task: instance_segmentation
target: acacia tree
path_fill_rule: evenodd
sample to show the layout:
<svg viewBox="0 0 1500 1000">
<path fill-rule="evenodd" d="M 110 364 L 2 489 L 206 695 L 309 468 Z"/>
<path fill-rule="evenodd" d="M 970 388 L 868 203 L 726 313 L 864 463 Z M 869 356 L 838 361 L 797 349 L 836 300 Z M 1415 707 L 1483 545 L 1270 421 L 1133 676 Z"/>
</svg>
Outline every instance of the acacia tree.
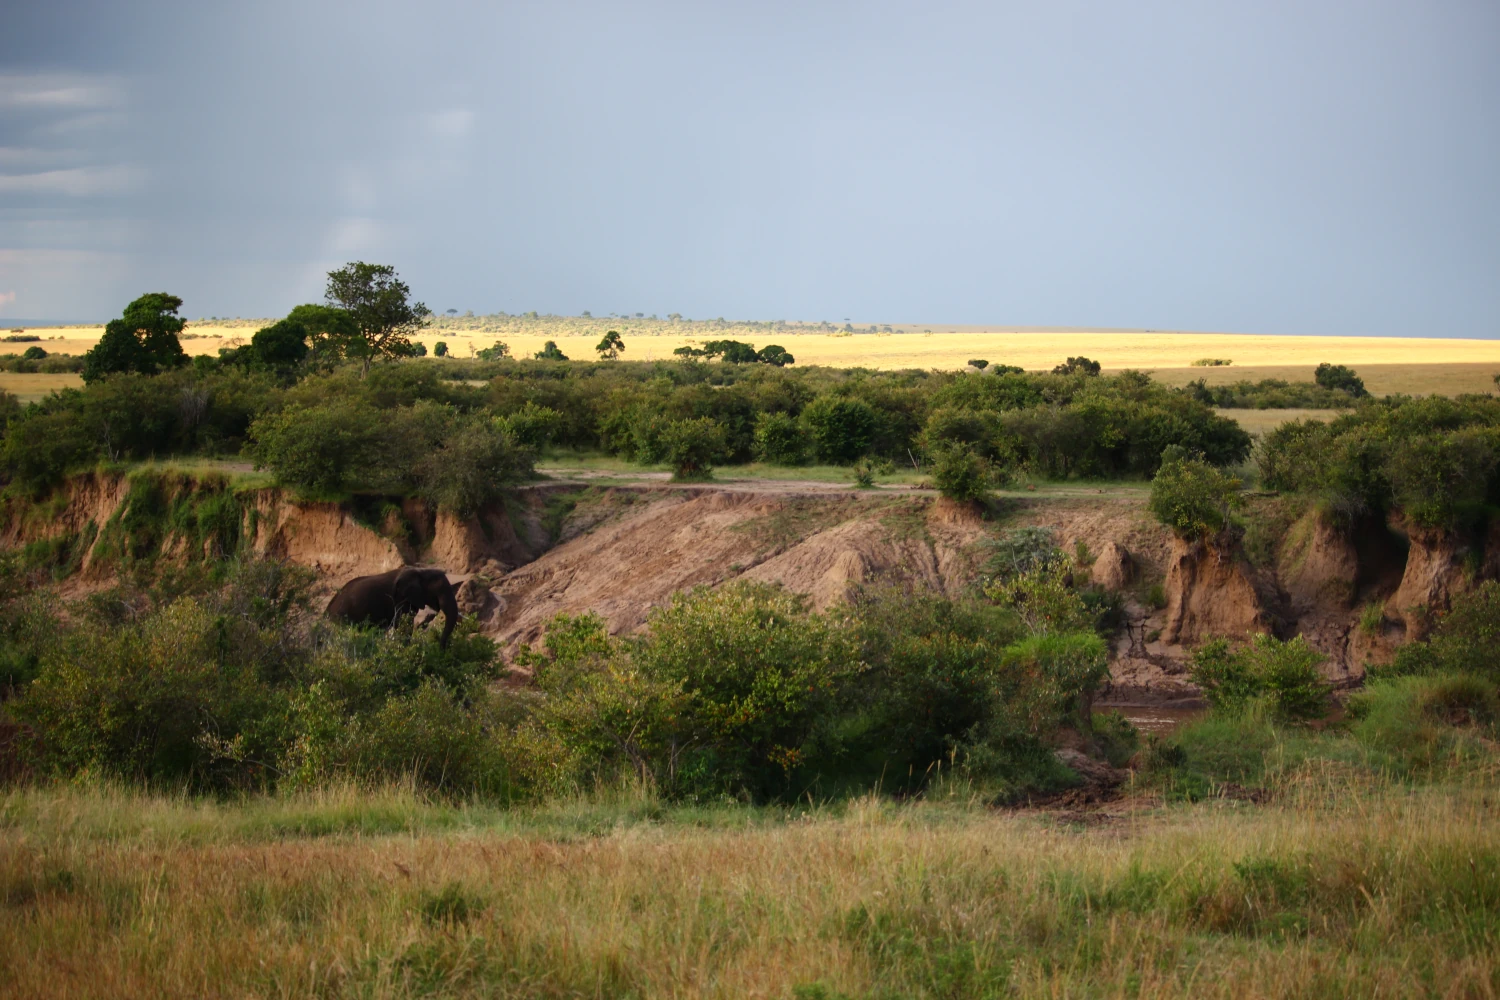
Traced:
<svg viewBox="0 0 1500 1000">
<path fill-rule="evenodd" d="M 415 353 L 410 337 L 429 325 L 431 312 L 422 302 L 410 302 L 410 288 L 397 276 L 393 267 L 356 261 L 329 273 L 326 294 L 326 301 L 348 313 L 357 333 L 348 343 L 347 353 L 362 360 L 362 374 L 367 374 L 371 363 L 378 357 L 405 357 Z"/>
<path fill-rule="evenodd" d="M 625 345 L 618 331 L 610 330 L 604 336 L 595 349 L 602 359 L 615 360 L 625 349 Z"/>
</svg>

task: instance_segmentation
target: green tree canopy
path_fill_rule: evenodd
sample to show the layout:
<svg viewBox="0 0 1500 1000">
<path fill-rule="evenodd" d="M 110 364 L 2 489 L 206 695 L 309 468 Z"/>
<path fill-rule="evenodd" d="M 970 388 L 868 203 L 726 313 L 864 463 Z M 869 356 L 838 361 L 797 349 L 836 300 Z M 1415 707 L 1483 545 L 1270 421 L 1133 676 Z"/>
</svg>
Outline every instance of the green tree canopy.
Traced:
<svg viewBox="0 0 1500 1000">
<path fill-rule="evenodd" d="M 329 273 L 326 293 L 327 303 L 348 312 L 358 334 L 349 340 L 345 350 L 346 356 L 361 360 L 363 373 L 367 373 L 372 362 L 380 357 L 393 358 L 409 356 L 415 352 L 410 337 L 428 325 L 431 312 L 422 302 L 410 302 L 410 289 L 397 275 L 393 267 L 356 261 Z"/>
<path fill-rule="evenodd" d="M 566 354 L 561 351 L 554 340 L 546 340 L 542 350 L 535 353 L 534 357 L 539 360 L 564 361 L 569 360 Z"/>
<path fill-rule="evenodd" d="M 602 359 L 615 360 L 625 349 L 625 345 L 618 331 L 610 330 L 603 337 L 595 349 Z"/>
<path fill-rule="evenodd" d="M 1369 395 L 1361 378 L 1358 377 L 1354 370 L 1346 366 L 1327 363 L 1321 363 L 1314 372 L 1315 383 L 1323 388 L 1342 390 L 1357 398 Z"/>
<path fill-rule="evenodd" d="M 109 322 L 98 344 L 85 354 L 82 378 L 88 384 L 112 373 L 133 372 L 150 375 L 186 364 L 187 357 L 177 336 L 187 324 L 176 314 L 182 304 L 181 298 L 165 293 L 148 293 L 131 302 L 125 309 L 121 318 Z"/>
</svg>

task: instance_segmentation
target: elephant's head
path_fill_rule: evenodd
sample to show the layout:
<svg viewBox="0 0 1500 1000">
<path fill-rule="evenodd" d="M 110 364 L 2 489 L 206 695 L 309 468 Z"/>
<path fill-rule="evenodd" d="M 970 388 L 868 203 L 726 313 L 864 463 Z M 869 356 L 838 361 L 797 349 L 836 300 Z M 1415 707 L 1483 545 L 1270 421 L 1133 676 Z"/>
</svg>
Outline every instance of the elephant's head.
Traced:
<svg viewBox="0 0 1500 1000">
<path fill-rule="evenodd" d="M 444 613 L 445 623 L 440 642 L 445 649 L 459 616 L 454 588 L 448 580 L 446 572 L 440 569 L 404 568 L 397 575 L 392 589 L 397 614 L 415 613 L 423 608 L 429 608 Z"/>
</svg>

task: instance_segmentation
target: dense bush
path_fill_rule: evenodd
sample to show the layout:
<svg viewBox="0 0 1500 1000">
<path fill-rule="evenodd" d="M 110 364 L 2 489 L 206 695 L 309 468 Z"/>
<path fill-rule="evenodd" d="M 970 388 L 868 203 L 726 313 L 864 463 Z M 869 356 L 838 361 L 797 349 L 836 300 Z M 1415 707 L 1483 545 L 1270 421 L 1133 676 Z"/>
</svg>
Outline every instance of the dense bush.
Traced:
<svg viewBox="0 0 1500 1000">
<path fill-rule="evenodd" d="M 1450 610 L 1439 616 L 1436 626 L 1426 641 L 1407 644 L 1398 649 L 1394 664 L 1371 668 L 1372 676 L 1384 677 L 1408 675 L 1471 674 L 1500 684 L 1500 581 L 1485 581 L 1474 590 L 1454 598 Z"/>
<path fill-rule="evenodd" d="M 660 446 L 664 460 L 673 467 L 675 480 L 688 481 L 706 478 L 711 474 L 713 463 L 721 459 L 726 451 L 726 436 L 723 426 L 712 418 L 701 417 L 672 421 L 662 428 L 660 434 Z"/>
<path fill-rule="evenodd" d="M 1197 400 L 1214 407 L 1263 409 L 1284 408 L 1338 409 L 1351 407 L 1359 397 L 1342 388 L 1329 388 L 1313 382 L 1295 383 L 1277 379 L 1265 379 L 1255 382 L 1246 380 L 1209 386 L 1206 380 L 1201 378 L 1188 383 L 1181 391 Z"/>
<path fill-rule="evenodd" d="M 1475 524 L 1500 497 L 1500 402 L 1490 397 L 1467 396 L 1454 399 L 1431 397 L 1423 399 L 1393 398 L 1367 404 L 1331 422 L 1293 421 L 1265 435 L 1258 457 L 1263 483 L 1270 488 L 1309 493 L 1342 521 L 1394 511 L 1420 527 L 1458 530 Z"/>
<path fill-rule="evenodd" d="M 951 445 L 936 452 L 933 461 L 931 475 L 932 483 L 945 498 L 965 503 L 981 502 L 989 497 L 998 479 L 995 469 L 967 445 Z"/>
<path fill-rule="evenodd" d="M 1329 687 L 1316 668 L 1326 657 L 1308 644 L 1302 635 L 1286 642 L 1267 635 L 1258 635 L 1246 646 L 1234 650 L 1225 639 L 1212 640 L 1193 653 L 1191 676 L 1215 711 L 1230 715 L 1241 712 L 1258 699 L 1265 699 L 1276 717 L 1283 720 L 1300 720 L 1320 717 L 1327 712 Z"/>
<path fill-rule="evenodd" d="M 1187 457 L 1179 453 L 1166 455 L 1152 482 L 1148 506 L 1152 514 L 1163 524 L 1169 527 L 1181 538 L 1200 539 L 1220 534 L 1228 526 L 1230 511 L 1241 505 L 1241 482 L 1201 460 Z"/>
</svg>

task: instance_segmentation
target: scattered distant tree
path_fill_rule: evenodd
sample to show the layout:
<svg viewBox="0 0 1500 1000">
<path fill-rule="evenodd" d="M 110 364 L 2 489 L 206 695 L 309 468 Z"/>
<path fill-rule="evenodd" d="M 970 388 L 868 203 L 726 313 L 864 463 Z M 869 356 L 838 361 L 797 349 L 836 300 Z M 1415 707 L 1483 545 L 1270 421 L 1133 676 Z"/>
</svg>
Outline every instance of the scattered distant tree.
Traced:
<svg viewBox="0 0 1500 1000">
<path fill-rule="evenodd" d="M 779 367 L 795 364 L 795 357 L 779 345 L 768 345 L 757 353 L 757 361 Z"/>
<path fill-rule="evenodd" d="M 534 357 L 539 360 L 562 361 L 566 361 L 570 359 L 559 349 L 554 340 L 548 340 L 544 344 L 543 349 L 535 354 Z"/>
<path fill-rule="evenodd" d="M 1101 371 L 1101 363 L 1084 357 L 1069 357 L 1064 363 L 1057 366 L 1053 369 L 1053 374 L 1072 375 L 1098 376 Z"/>
<path fill-rule="evenodd" d="M 40 360 L 45 358 L 49 355 L 44 349 L 38 346 L 31 346 L 26 349 L 22 355 L 23 360 Z"/>
<path fill-rule="evenodd" d="M 511 357 L 510 350 L 506 343 L 497 341 L 490 347 L 479 350 L 476 355 L 480 360 L 491 361 L 506 359 Z"/>
<path fill-rule="evenodd" d="M 971 359 L 966 363 L 970 366 L 982 371 L 988 367 L 988 361 L 983 359 Z"/>
<path fill-rule="evenodd" d="M 592 318 L 591 311 L 587 310 L 583 310 L 581 314 L 581 318 Z"/>
<path fill-rule="evenodd" d="M 1352 369 L 1347 366 L 1321 363 L 1315 371 L 1315 381 L 1317 385 L 1330 390 L 1342 390 L 1357 398 L 1367 396 L 1368 393 L 1363 382 Z"/>
<path fill-rule="evenodd" d="M 668 315 L 668 319 L 673 322 L 681 321 L 683 315 L 675 312 Z"/>
<path fill-rule="evenodd" d="M 457 310 L 454 308 L 450 308 L 446 310 L 446 314 L 450 316 L 454 316 L 457 314 Z"/>
<path fill-rule="evenodd" d="M 326 294 L 327 301 L 349 313 L 358 332 L 346 352 L 362 361 L 362 374 L 367 374 L 372 362 L 381 357 L 397 358 L 411 353 L 411 336 L 428 325 L 430 312 L 424 304 L 410 301 L 410 289 L 397 275 L 393 267 L 356 261 L 329 273 Z"/>
<path fill-rule="evenodd" d="M 448 346 L 446 342 L 442 341 L 437 341 L 434 346 L 433 353 L 435 357 L 446 357 L 448 354 Z"/>
<path fill-rule="evenodd" d="M 121 318 L 109 321 L 99 343 L 85 355 L 82 375 L 84 382 L 93 382 L 111 373 L 130 372 L 151 375 L 187 364 L 188 359 L 177 336 L 187 324 L 177 314 L 182 304 L 181 298 L 165 293 L 149 293 L 136 299 L 126 307 Z"/>
<path fill-rule="evenodd" d="M 615 360 L 625 349 L 625 345 L 618 331 L 610 330 L 603 337 L 595 349 L 602 359 Z"/>
<path fill-rule="evenodd" d="M 636 318 L 641 318 L 645 315 L 641 312 L 637 312 L 634 314 Z"/>
</svg>

